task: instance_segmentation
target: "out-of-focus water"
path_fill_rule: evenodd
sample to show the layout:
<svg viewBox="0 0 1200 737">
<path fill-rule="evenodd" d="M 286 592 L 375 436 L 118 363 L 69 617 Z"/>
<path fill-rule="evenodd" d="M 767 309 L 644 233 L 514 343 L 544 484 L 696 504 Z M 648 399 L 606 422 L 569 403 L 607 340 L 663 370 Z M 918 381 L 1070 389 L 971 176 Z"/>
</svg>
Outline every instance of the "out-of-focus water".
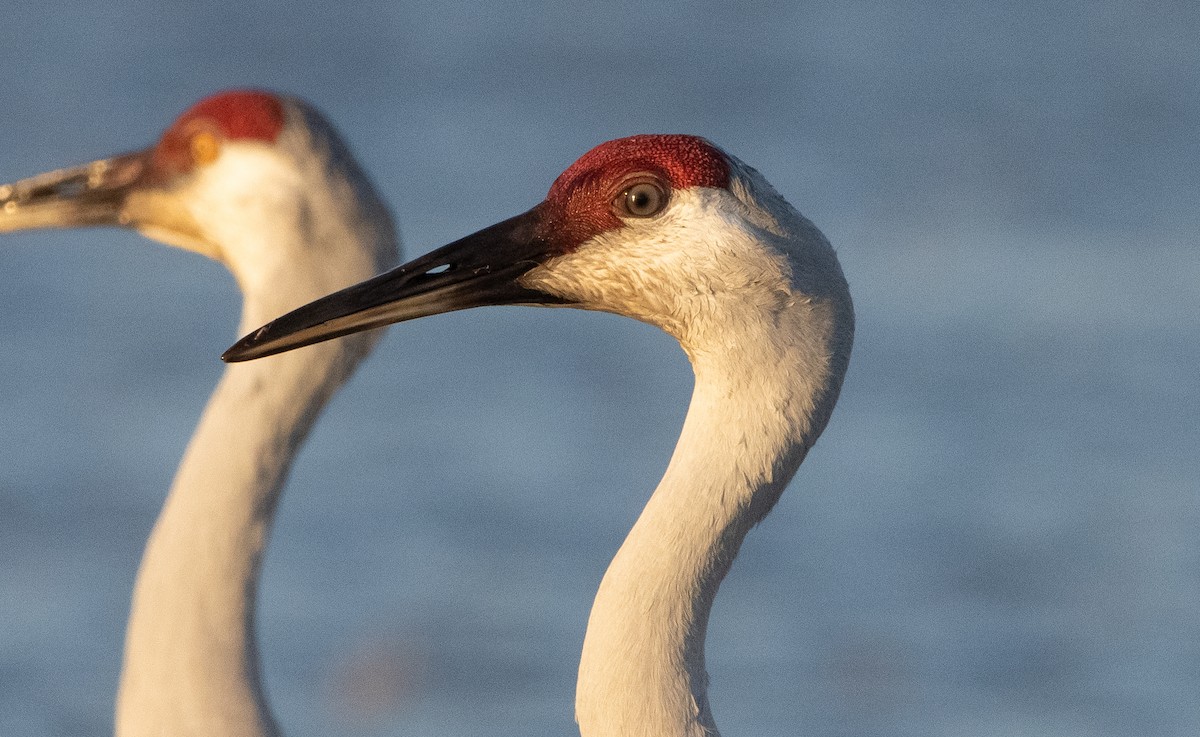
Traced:
<svg viewBox="0 0 1200 737">
<path fill-rule="evenodd" d="M 123 1 L 10 7 L 0 22 L 0 65 L 4 69 L 0 182 L 146 145 L 195 98 L 230 85 L 262 85 L 310 97 L 334 119 L 395 208 L 411 256 L 533 205 L 559 171 L 597 142 L 635 132 L 691 132 L 706 135 L 760 171 L 835 241 L 853 288 L 860 322 L 852 369 L 830 427 L 772 516 L 750 536 L 718 599 L 708 641 L 714 711 L 726 735 L 1193 735 L 1200 729 L 1200 262 L 1198 258 L 1200 14 L 1194 3 L 773 3 L 752 10 L 730 3 L 525 4 L 521 12 L 472 3 L 194 4 Z M 443 316 L 395 328 L 325 415 L 292 474 L 267 564 L 260 621 L 269 696 L 288 735 L 571 735 L 574 672 L 592 594 L 605 566 L 666 464 L 692 383 L 686 360 L 670 339 L 643 325 L 604 315 L 510 308 Z M 141 547 L 237 326 L 238 291 L 221 267 L 116 230 L 8 235 L 0 245 L 0 735 L 103 735 L 109 727 L 129 593 Z"/>
</svg>

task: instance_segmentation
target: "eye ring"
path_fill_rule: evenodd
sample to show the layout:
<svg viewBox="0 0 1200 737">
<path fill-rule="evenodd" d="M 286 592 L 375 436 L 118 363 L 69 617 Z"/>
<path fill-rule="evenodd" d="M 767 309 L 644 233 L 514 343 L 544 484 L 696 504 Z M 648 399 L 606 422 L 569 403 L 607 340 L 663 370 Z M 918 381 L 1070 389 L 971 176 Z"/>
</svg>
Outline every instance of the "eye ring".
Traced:
<svg viewBox="0 0 1200 737">
<path fill-rule="evenodd" d="M 217 159 L 220 153 L 221 143 L 216 134 L 206 130 L 201 130 L 192 135 L 189 142 L 189 147 L 193 163 L 200 165 L 208 165 Z"/>
<path fill-rule="evenodd" d="M 651 217 L 661 212 L 668 203 L 669 195 L 667 188 L 657 181 L 641 179 L 629 183 L 623 187 L 620 193 L 613 201 L 613 207 L 619 217 L 646 218 Z"/>
</svg>

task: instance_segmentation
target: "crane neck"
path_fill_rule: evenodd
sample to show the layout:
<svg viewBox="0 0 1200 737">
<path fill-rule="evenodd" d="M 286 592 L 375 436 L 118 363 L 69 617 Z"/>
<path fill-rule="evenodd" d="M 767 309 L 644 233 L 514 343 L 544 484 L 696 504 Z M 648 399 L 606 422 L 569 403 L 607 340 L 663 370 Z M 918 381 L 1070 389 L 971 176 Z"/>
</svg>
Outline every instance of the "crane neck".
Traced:
<svg viewBox="0 0 1200 737">
<path fill-rule="evenodd" d="M 170 734 L 174 737 L 273 737 L 279 733 L 263 693 L 255 635 L 255 602 L 257 583 L 275 509 L 293 457 L 325 404 L 366 353 L 375 338 L 335 342 L 228 368 L 204 411 L 149 540 L 135 584 L 116 712 L 117 737 L 147 737 Z M 278 305 L 261 305 L 248 298 L 242 321 L 242 333 L 278 313 Z"/>
<path fill-rule="evenodd" d="M 588 622 L 577 683 L 576 716 L 583 737 L 714 737 L 718 734 L 708 702 L 704 647 L 707 625 L 714 598 L 748 531 L 770 511 L 827 421 L 838 394 L 849 357 L 853 318 L 848 296 L 829 299 L 797 299 L 782 313 L 758 319 L 741 316 L 683 343 L 693 363 L 695 387 L 680 438 L 664 476 L 603 577 Z"/>
</svg>

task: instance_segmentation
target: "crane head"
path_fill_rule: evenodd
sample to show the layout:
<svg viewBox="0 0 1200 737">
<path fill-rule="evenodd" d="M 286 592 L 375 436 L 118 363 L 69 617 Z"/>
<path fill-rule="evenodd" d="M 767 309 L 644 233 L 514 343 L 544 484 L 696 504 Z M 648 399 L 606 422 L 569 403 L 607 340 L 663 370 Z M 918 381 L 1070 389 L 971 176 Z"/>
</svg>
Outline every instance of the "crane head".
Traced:
<svg viewBox="0 0 1200 737">
<path fill-rule="evenodd" d="M 227 361 L 249 360 L 335 337 L 418 317 L 479 306 L 514 304 L 575 307 L 618 313 L 658 325 L 686 343 L 690 333 L 703 328 L 707 315 L 725 308 L 765 311 L 795 297 L 796 267 L 816 266 L 811 282 L 844 281 L 831 248 L 817 230 L 786 203 L 759 174 L 703 138 L 685 135 L 641 135 L 610 141 L 589 151 L 559 176 L 542 202 L 525 212 L 438 249 L 407 264 L 295 310 L 243 338 L 222 357 Z"/>
<path fill-rule="evenodd" d="M 23 230 L 114 225 L 134 229 L 156 240 L 200 253 L 225 263 L 243 282 L 247 272 L 263 269 L 260 262 L 288 258 L 286 245 L 305 249 L 313 233 L 298 232 L 296 222 L 312 222 L 339 213 L 345 221 L 377 223 L 376 241 L 382 258 L 368 258 L 372 265 L 394 263 L 394 232 L 389 215 L 329 124 L 310 106 L 301 100 L 258 90 L 229 90 L 201 99 L 176 119 L 150 148 L 36 176 L 0 187 L 0 233 Z M 376 273 L 378 268 L 367 267 L 361 273 Z"/>
</svg>

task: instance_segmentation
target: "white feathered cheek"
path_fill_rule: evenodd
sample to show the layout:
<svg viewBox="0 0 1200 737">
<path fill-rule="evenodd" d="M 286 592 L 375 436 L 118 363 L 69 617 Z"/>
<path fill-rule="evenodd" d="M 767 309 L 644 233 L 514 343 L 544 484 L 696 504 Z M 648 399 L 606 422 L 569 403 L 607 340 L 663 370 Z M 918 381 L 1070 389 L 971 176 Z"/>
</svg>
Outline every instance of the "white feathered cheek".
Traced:
<svg viewBox="0 0 1200 737">
<path fill-rule="evenodd" d="M 681 321 L 716 309 L 734 295 L 729 292 L 746 283 L 744 247 L 748 236 L 741 222 L 721 215 L 720 191 L 700 189 L 673 192 L 669 207 L 658 217 L 626 220 L 623 226 L 594 236 L 572 252 L 552 260 L 528 273 L 522 280 L 524 284 L 571 300 L 582 307 L 618 313 L 651 323 L 673 332 Z"/>
<path fill-rule="evenodd" d="M 212 240 L 224 243 L 240 242 L 239 249 L 249 254 L 260 252 L 256 257 L 268 260 L 278 255 L 270 252 L 272 243 L 258 242 L 264 233 L 284 236 L 284 231 L 295 230 L 304 218 L 306 192 L 299 172 L 284 158 L 264 145 L 241 141 L 227 144 L 220 158 L 210 166 L 197 173 L 193 186 L 193 196 L 189 198 L 194 216 Z"/>
</svg>

